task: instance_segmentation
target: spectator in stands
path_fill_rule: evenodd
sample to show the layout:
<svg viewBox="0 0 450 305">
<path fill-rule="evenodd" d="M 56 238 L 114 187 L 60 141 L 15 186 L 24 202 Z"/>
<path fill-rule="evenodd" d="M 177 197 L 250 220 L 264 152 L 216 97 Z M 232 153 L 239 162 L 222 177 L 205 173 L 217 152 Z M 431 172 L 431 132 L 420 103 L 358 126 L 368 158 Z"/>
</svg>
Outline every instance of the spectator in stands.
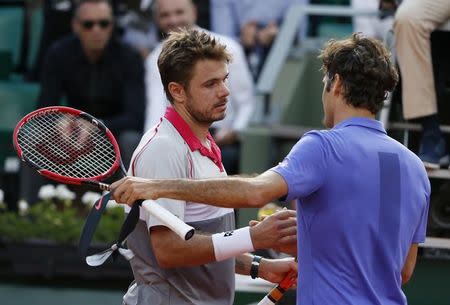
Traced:
<svg viewBox="0 0 450 305">
<path fill-rule="evenodd" d="M 160 41 L 160 38 L 155 24 L 154 24 L 150 8 L 151 2 L 152 1 L 130 0 L 128 2 L 128 7 L 127 11 L 118 21 L 123 29 L 122 40 L 135 48 L 140 52 L 142 57 L 145 59 L 148 55 Z"/>
<path fill-rule="evenodd" d="M 135 148 L 139 142 L 143 130 L 145 107 L 144 68 L 142 59 L 137 51 L 111 38 L 114 20 L 110 3 L 106 0 L 80 0 L 76 8 L 72 23 L 74 34 L 56 42 L 49 50 L 44 63 L 41 84 L 41 90 L 38 102 L 38 108 L 42 107 L 61 104 L 63 97 L 67 106 L 73 107 L 85 111 L 102 120 L 117 138 L 125 165 L 128 163 Z M 32 186 L 24 173 L 22 195 L 31 203 L 35 200 L 36 193 L 39 186 Z"/>
<path fill-rule="evenodd" d="M 32 81 L 39 81 L 41 74 L 45 57 L 48 50 L 51 45 L 65 36 L 70 34 L 72 30 L 71 27 L 71 21 L 73 13 L 77 0 L 43 0 L 43 26 L 38 53 L 32 68 L 27 78 Z M 117 13 L 119 5 L 122 0 L 111 0 L 114 12 Z"/>
<path fill-rule="evenodd" d="M 211 0 L 211 17 L 212 31 L 234 38 L 241 43 L 245 50 L 254 77 L 257 78 L 270 48 L 279 30 L 280 25 L 290 6 L 297 4 L 308 4 L 309 0 L 267 0 L 263 1 L 245 0 Z M 305 37 L 306 29 L 306 22 L 303 20 L 299 33 L 299 38 Z"/>
<path fill-rule="evenodd" d="M 430 33 L 450 18 L 450 2 L 446 0 L 404 0 L 396 11 L 394 26 L 396 51 L 402 79 L 402 92 L 403 112 L 405 119 L 417 119 L 423 127 L 419 155 L 427 168 L 434 169 L 449 163 L 449 159 L 446 141 L 441 132 L 439 125 L 437 102 L 432 63 Z"/>
<path fill-rule="evenodd" d="M 72 23 L 74 34 L 67 37 L 55 43 L 50 49 L 46 57 L 41 83 L 41 92 L 38 103 L 39 108 L 60 103 L 62 96 L 66 98 L 68 106 L 74 107 L 87 112 L 103 120 L 106 125 L 111 129 L 120 142 L 131 142 L 121 146 L 124 161 L 128 162 L 135 147 L 133 144 L 138 142 L 143 129 L 145 101 L 144 74 L 143 63 L 138 53 L 129 47 L 111 37 L 113 29 L 113 17 L 111 7 L 107 0 L 80 0 L 75 13 Z"/>
<path fill-rule="evenodd" d="M 161 33 L 157 28 L 153 20 L 150 7 L 152 4 L 153 0 L 127 0 L 128 10 L 126 14 L 120 18 L 119 22 L 123 30 L 123 41 L 137 49 L 145 59 L 161 40 Z M 194 3 L 197 9 L 196 13 L 197 17 L 197 25 L 205 29 L 210 29 L 210 0 L 193 0 Z"/>
<path fill-rule="evenodd" d="M 241 130 L 247 126 L 252 116 L 255 104 L 254 87 L 250 72 L 245 61 L 245 57 L 241 46 L 236 42 L 231 39 L 221 36 L 215 35 L 221 42 L 225 44 L 233 56 L 232 61 L 229 66 L 229 85 L 231 93 L 225 119 L 213 124 L 214 129 L 213 133 L 216 143 L 220 146 L 222 153 L 222 160 L 226 170 L 230 174 L 234 174 L 238 172 L 239 150 L 239 144 L 237 132 Z M 167 33 L 178 29 L 182 27 L 196 27 L 196 8 L 191 0 L 154 0 L 154 4 L 153 8 L 155 21 L 163 33 Z M 145 130 L 152 128 L 155 124 L 159 123 L 161 117 L 164 115 L 165 109 L 168 104 L 160 78 L 158 71 L 157 60 L 161 50 L 161 43 L 149 56 L 146 61 L 147 110 Z"/>
<path fill-rule="evenodd" d="M 377 9 L 381 12 L 381 16 L 357 16 L 353 17 L 353 24 L 354 32 L 361 32 L 367 36 L 376 38 L 383 41 L 385 37 L 388 32 L 392 27 L 394 19 L 394 15 L 397 4 L 396 5 L 396 0 L 351 0 L 351 7 L 354 9 L 364 9 L 376 11 Z"/>
</svg>

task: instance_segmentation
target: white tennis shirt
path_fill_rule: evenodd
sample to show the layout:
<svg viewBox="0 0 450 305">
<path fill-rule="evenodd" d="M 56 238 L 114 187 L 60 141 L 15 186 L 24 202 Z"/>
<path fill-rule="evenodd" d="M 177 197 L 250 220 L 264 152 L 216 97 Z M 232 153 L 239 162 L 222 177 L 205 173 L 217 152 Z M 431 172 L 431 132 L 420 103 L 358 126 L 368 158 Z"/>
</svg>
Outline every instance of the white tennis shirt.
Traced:
<svg viewBox="0 0 450 305">
<path fill-rule="evenodd" d="M 167 179 L 172 178 L 187 178 L 198 179 L 227 176 L 226 172 L 221 162 L 220 150 L 209 134 L 208 138 L 211 148 L 204 147 L 187 124 L 173 108 L 169 106 L 159 124 L 149 131 L 145 133 L 133 155 L 129 171 L 130 175 L 147 178 Z M 162 198 L 154 201 L 186 222 L 195 222 L 222 216 L 234 210 L 227 208 L 220 208 L 204 204 Z M 146 221 L 149 227 L 162 224 L 141 208 L 140 215 L 141 219 Z M 127 214 L 129 210 L 127 206 L 126 210 Z"/>
<path fill-rule="evenodd" d="M 158 225 L 163 225 L 159 221 L 141 208 L 139 221 L 136 228 L 127 238 L 127 246 L 136 254 L 130 261 L 133 270 L 134 280 L 124 297 L 124 304 L 131 305 L 232 305 L 234 297 L 234 278 L 235 262 L 233 258 L 219 262 L 212 262 L 204 265 L 174 268 L 161 268 L 158 264 L 155 254 L 149 239 L 149 228 Z M 209 148 L 202 145 L 200 141 L 182 118 L 172 107 L 168 107 L 165 114 L 158 125 L 144 135 L 133 155 L 129 174 L 147 178 L 189 178 L 196 179 L 227 176 L 221 161 L 220 151 L 211 136 L 208 134 Z M 199 231 L 211 234 L 227 231 L 234 229 L 234 214 L 232 209 L 215 207 L 197 203 L 162 198 L 152 202 L 162 206 Z M 219 275 L 212 280 L 212 275 Z"/>
</svg>

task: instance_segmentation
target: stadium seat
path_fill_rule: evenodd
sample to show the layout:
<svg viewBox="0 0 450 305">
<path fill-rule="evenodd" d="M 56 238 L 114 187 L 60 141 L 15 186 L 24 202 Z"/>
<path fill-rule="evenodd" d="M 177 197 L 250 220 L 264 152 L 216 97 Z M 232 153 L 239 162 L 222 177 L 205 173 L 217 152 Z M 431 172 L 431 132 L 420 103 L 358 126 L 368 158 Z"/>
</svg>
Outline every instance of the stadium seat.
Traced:
<svg viewBox="0 0 450 305">
<path fill-rule="evenodd" d="M 26 114 L 35 109 L 37 98 L 39 91 L 39 85 L 35 84 L 19 82 L 0 82 L 0 163 L 0 171 L 2 171 L 5 159 L 9 156 L 15 156 L 15 154 L 12 143 L 12 137 L 13 131 L 18 121 Z"/>
<path fill-rule="evenodd" d="M 6 80 L 10 77 L 9 76 L 12 71 L 13 67 L 12 59 L 12 55 L 10 51 L 8 50 L 1 50 L 0 48 L 0 80 Z"/>
<path fill-rule="evenodd" d="M 21 48 L 21 42 L 23 30 L 24 13 L 24 9 L 20 7 L 0 7 L 0 50 L 7 51 L 11 53 L 13 65 L 17 65 L 19 60 Z"/>
<path fill-rule="evenodd" d="M 34 9 L 31 15 L 30 21 L 29 42 L 29 47 L 27 57 L 27 64 L 28 70 L 32 68 L 35 62 L 37 54 L 39 49 L 41 38 L 43 26 L 43 7 L 39 7 Z"/>
</svg>

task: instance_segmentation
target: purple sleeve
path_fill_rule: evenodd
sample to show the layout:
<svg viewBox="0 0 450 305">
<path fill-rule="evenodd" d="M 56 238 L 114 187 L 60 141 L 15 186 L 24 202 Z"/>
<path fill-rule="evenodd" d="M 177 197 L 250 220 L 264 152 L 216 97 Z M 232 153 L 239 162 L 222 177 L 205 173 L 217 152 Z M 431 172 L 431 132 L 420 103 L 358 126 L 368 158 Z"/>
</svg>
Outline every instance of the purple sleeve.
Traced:
<svg viewBox="0 0 450 305">
<path fill-rule="evenodd" d="M 307 196 L 319 189 L 324 182 L 327 172 L 327 156 L 326 147 L 323 142 L 323 139 L 319 132 L 311 132 L 304 135 L 297 143 L 283 161 L 271 169 L 281 175 L 288 185 L 288 192 L 286 201 L 301 197 Z"/>
<path fill-rule="evenodd" d="M 427 199 L 427 204 L 425 205 L 424 206 L 420 220 L 413 237 L 412 242 L 413 243 L 424 243 L 426 238 L 426 232 L 428 215 L 429 205 L 429 199 L 430 201 L 429 195 Z"/>
</svg>

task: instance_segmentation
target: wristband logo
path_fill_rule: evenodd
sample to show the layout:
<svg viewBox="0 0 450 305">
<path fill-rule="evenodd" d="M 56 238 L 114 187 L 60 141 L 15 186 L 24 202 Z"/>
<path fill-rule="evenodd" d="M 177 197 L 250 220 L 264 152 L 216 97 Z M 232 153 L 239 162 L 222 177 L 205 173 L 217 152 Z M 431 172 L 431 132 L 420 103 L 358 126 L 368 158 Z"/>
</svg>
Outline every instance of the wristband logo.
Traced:
<svg viewBox="0 0 450 305">
<path fill-rule="evenodd" d="M 229 231 L 224 233 L 224 237 L 229 237 L 233 235 L 234 231 Z"/>
</svg>

